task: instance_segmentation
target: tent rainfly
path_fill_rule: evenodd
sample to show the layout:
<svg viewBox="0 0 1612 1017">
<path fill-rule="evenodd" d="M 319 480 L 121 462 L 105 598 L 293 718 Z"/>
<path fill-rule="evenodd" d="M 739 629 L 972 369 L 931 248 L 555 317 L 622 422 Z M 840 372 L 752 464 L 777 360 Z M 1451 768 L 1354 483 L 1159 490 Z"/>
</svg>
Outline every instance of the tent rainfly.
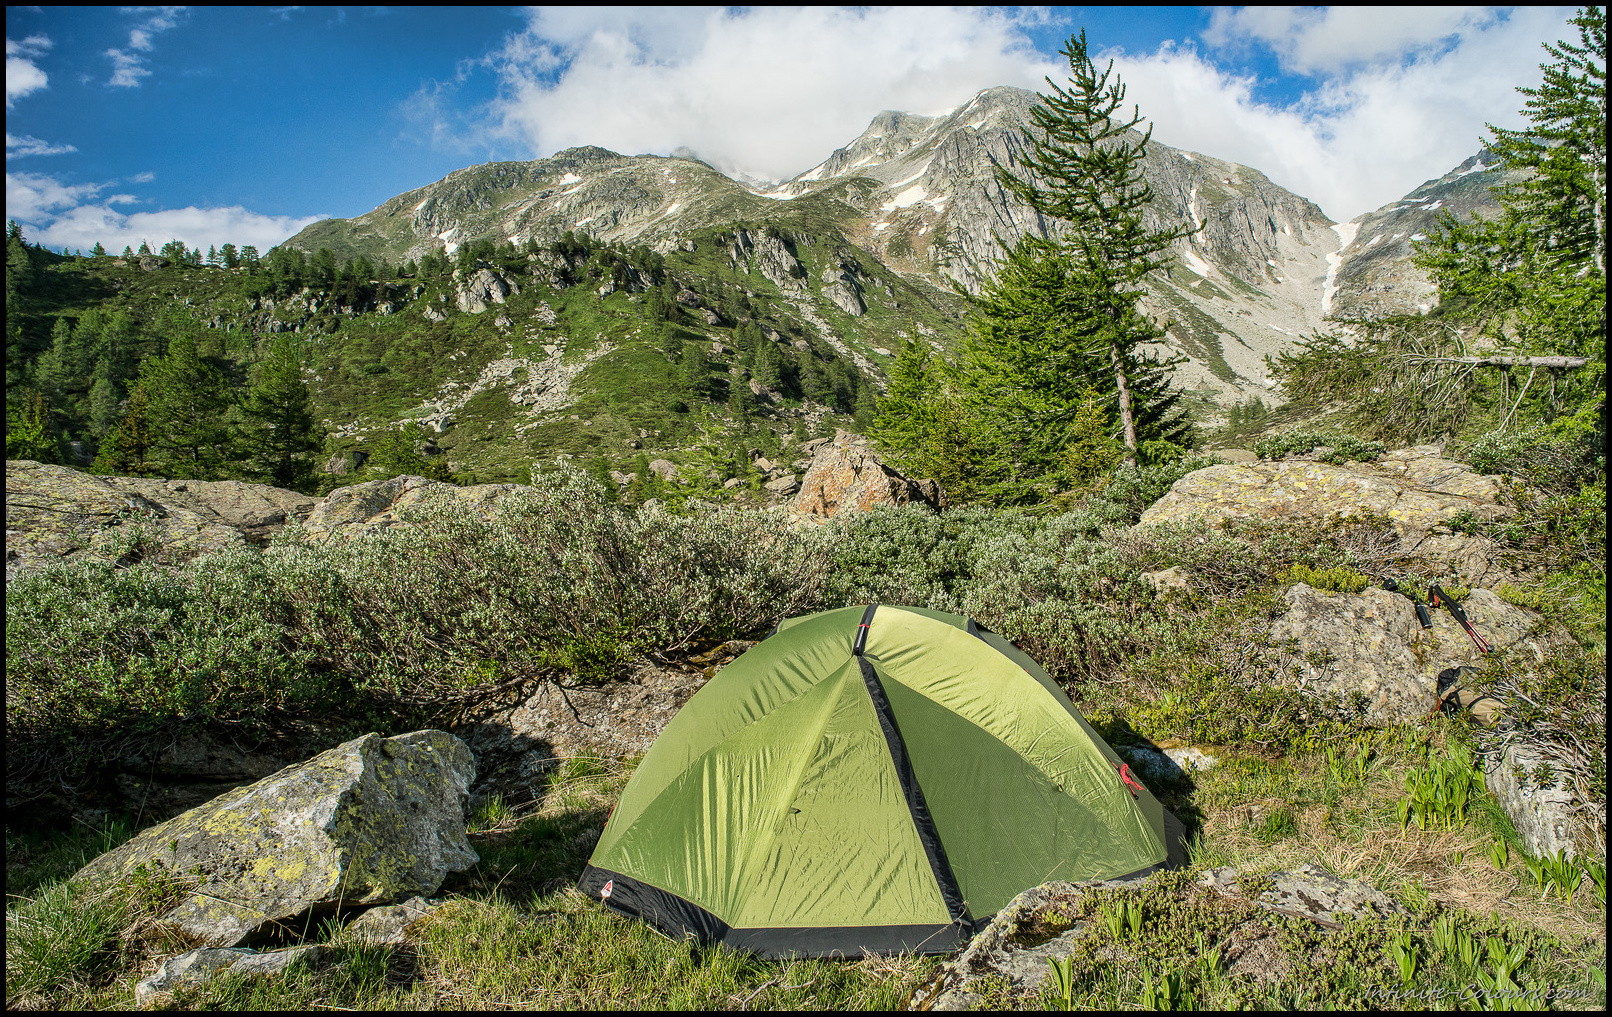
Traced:
<svg viewBox="0 0 1612 1017">
<path fill-rule="evenodd" d="M 1012 643 L 964 618 L 933 610 L 874 604 L 790 619 L 713 678 L 670 722 L 630 779 L 579 882 L 579 889 L 618 912 L 644 919 L 664 932 L 779 958 L 951 952 L 967 942 L 977 921 L 995 913 L 1022 890 L 1052 879 L 1075 881 L 1116 878 L 1166 863 L 1166 813 L 1045 672 Z"/>
</svg>

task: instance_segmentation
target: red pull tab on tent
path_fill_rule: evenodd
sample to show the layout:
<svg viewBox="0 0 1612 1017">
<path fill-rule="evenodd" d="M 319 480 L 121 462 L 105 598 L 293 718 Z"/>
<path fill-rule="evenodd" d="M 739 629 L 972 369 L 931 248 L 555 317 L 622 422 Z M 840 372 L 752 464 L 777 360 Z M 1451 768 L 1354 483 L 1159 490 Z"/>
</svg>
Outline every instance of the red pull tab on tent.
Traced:
<svg viewBox="0 0 1612 1017">
<path fill-rule="evenodd" d="M 1119 774 L 1123 782 L 1131 791 L 1134 799 L 1137 795 L 1137 793 L 1145 789 L 1132 776 L 1129 765 L 1125 763 L 1118 764 Z"/>
</svg>

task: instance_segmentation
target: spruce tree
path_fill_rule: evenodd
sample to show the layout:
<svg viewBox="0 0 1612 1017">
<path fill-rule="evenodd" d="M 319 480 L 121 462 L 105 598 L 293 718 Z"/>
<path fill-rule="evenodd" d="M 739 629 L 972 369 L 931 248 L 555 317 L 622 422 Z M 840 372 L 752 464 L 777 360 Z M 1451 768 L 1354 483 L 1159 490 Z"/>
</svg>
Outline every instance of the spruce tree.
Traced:
<svg viewBox="0 0 1612 1017">
<path fill-rule="evenodd" d="M 1485 144 L 1507 169 L 1517 171 L 1521 181 L 1494 190 L 1502 210 L 1496 219 L 1460 221 L 1446 211 L 1437 232 L 1417 246 L 1416 261 L 1430 273 L 1440 292 L 1440 314 L 1481 323 L 1500 346 L 1521 353 L 1587 356 L 1593 364 L 1562 377 L 1560 397 L 1584 405 L 1605 397 L 1607 170 L 1605 86 L 1606 53 L 1604 9 L 1584 8 L 1570 22 L 1579 29 L 1579 42 L 1544 46 L 1555 61 L 1542 65 L 1543 83 L 1537 88 L 1518 88 L 1527 99 L 1522 112 L 1529 125 L 1517 132 L 1490 127 L 1491 137 Z"/>
<path fill-rule="evenodd" d="M 282 333 L 275 338 L 242 407 L 248 422 L 245 444 L 252 472 L 278 487 L 304 491 L 310 489 L 315 466 L 312 456 L 322 448 L 322 439 L 312 414 L 312 398 L 303 376 L 301 360 L 289 335 Z"/>
<path fill-rule="evenodd" d="M 1096 385 L 1113 398 L 1129 462 L 1137 462 L 1140 431 L 1171 431 L 1168 372 L 1175 362 L 1148 357 L 1140 347 L 1165 335 L 1139 308 L 1146 274 L 1164 266 L 1166 251 L 1187 229 L 1150 230 L 1143 216 L 1154 195 L 1142 172 L 1151 129 L 1138 136 L 1139 109 L 1127 117 L 1121 111 L 1126 90 L 1111 68 L 1097 70 L 1082 32 L 1061 50 L 1071 67 L 1068 88 L 1048 80 L 1050 91 L 1032 111 L 1019 173 L 998 166 L 1000 185 L 1044 218 L 1063 223 L 1062 231 L 1048 237 L 1029 236 L 1009 252 L 995 280 L 977 297 L 961 360 L 961 382 L 970 410 L 986 417 L 997 431 L 995 468 L 1004 493 L 1033 497 L 1060 481 L 1055 475 L 1090 386 Z"/>
<path fill-rule="evenodd" d="M 137 386 L 129 396 L 123 419 L 108 431 L 101 443 L 97 457 L 91 469 L 94 473 L 112 475 L 141 475 L 155 471 L 151 459 L 155 447 L 148 414 L 149 403 L 143 387 Z"/>
<path fill-rule="evenodd" d="M 223 373 L 199 355 L 196 336 L 187 329 L 171 336 L 166 355 L 146 361 L 140 380 L 149 403 L 148 413 L 154 466 L 168 476 L 210 479 L 221 476 L 234 453 L 232 437 L 225 418 L 230 402 Z"/>
</svg>

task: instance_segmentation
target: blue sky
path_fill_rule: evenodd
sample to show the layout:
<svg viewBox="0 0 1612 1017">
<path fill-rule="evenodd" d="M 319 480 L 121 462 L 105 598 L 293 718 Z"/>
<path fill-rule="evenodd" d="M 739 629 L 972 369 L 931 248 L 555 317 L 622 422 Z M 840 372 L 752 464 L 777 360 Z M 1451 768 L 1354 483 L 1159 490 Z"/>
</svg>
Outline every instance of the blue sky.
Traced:
<svg viewBox="0 0 1612 1017">
<path fill-rule="evenodd" d="M 1163 143 L 1249 164 L 1343 220 L 1378 207 L 1474 154 L 1486 124 L 1517 125 L 1518 86 L 1537 83 L 1543 43 L 1569 36 L 1569 8 L 132 8 L 12 8 L 7 9 L 7 211 L 36 241 L 72 249 L 181 238 L 192 246 L 279 242 L 318 217 L 360 215 L 388 198 L 480 161 L 539 158 L 571 145 L 596 144 L 631 154 L 688 148 L 723 170 L 776 180 L 805 170 L 857 135 L 881 108 L 935 112 L 995 83 L 1036 88 L 1045 73 L 1061 78 L 1057 49 L 1083 26 L 1093 46 L 1111 58 Z"/>
</svg>

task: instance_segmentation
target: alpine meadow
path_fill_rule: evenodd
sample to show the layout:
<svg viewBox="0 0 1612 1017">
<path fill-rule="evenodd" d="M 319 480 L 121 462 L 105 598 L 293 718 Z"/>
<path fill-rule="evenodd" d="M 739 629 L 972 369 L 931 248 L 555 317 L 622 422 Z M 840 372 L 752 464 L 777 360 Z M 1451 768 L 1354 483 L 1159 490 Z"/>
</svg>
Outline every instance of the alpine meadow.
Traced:
<svg viewBox="0 0 1612 1017">
<path fill-rule="evenodd" d="M 1516 42 L 1537 11 L 1261 9 L 1053 12 L 926 10 L 523 11 L 464 14 L 233 9 L 8 9 L 6 999 L 8 1009 L 1606 1009 L 1606 129 L 1604 9 L 1559 13 L 1536 62 L 1465 150 L 1398 200 L 1336 222 L 1356 173 L 1395 179 L 1400 109 L 1433 151 L 1449 99 L 1418 108 L 1410 86 Z M 287 59 L 285 107 L 308 131 L 235 183 L 256 138 L 216 125 L 232 161 L 179 209 L 140 209 L 162 177 L 26 133 L 83 101 L 171 110 L 168 78 L 224 95 L 239 21 Z M 348 188 L 410 148 L 367 149 L 366 133 L 431 133 L 433 152 L 496 154 L 350 217 L 313 219 L 270 196 L 347 102 Z M 930 112 L 886 111 L 808 170 L 766 179 L 757 150 L 817 138 L 856 89 Z M 998 82 L 935 104 L 967 67 L 1053 69 L 1037 92 Z M 405 64 L 412 98 L 365 125 L 356 116 Z M 483 52 L 428 82 L 421 25 L 449 51 Z M 755 54 L 787 70 L 809 56 L 826 77 L 773 90 Z M 315 103 L 290 80 L 343 52 Z M 1171 145 L 1220 132 L 1220 155 Z M 1332 187 L 1317 203 L 1276 180 Z M 1266 152 L 1267 172 L 1220 156 Z"/>
</svg>

